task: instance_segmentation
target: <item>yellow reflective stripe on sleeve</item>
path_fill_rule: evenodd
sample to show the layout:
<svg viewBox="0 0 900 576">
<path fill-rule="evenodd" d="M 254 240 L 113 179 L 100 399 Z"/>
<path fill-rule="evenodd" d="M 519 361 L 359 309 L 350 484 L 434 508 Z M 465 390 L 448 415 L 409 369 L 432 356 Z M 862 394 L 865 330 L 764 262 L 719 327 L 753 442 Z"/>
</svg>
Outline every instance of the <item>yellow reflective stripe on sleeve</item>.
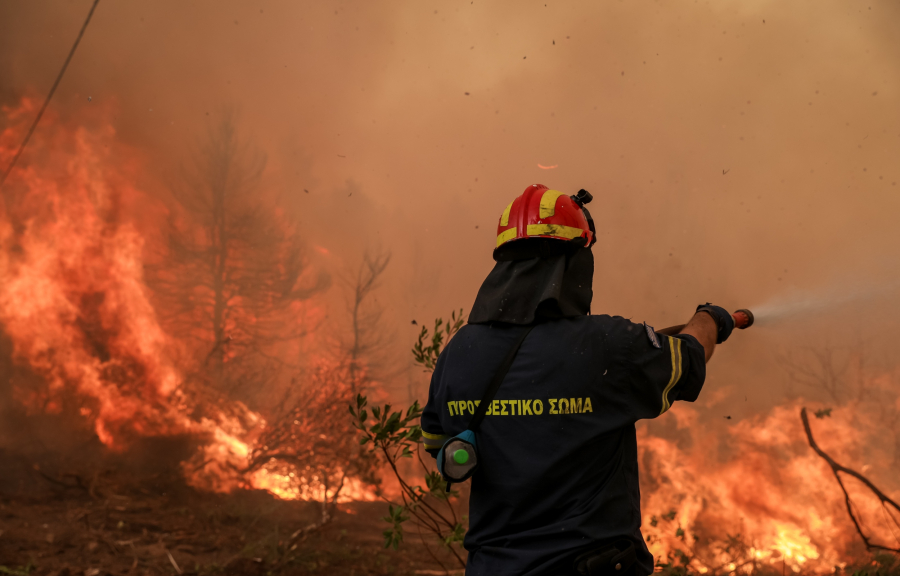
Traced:
<svg viewBox="0 0 900 576">
<path fill-rule="evenodd" d="M 504 227 L 509 225 L 509 219 L 511 208 L 514 202 L 511 202 L 505 209 L 502 214 L 500 221 L 500 226 Z"/>
<path fill-rule="evenodd" d="M 584 233 L 583 229 L 556 224 L 529 224 L 527 227 L 527 236 L 556 236 L 571 239 L 579 237 Z"/>
<path fill-rule="evenodd" d="M 682 372 L 681 340 L 677 338 L 668 337 L 672 364 L 672 371 L 670 379 L 662 394 L 662 406 L 660 415 L 667 411 L 671 406 L 668 396 L 669 392 L 677 383 L 680 379 Z"/>
<path fill-rule="evenodd" d="M 500 233 L 497 237 L 497 245 L 498 247 L 504 243 L 515 238 L 517 232 L 517 228 L 513 227 Z"/>
<path fill-rule="evenodd" d="M 441 434 L 433 434 L 423 431 L 422 430 L 423 438 L 423 442 L 426 449 L 436 449 L 442 447 L 445 442 L 449 439 L 449 436 Z"/>
<path fill-rule="evenodd" d="M 555 190 L 546 190 L 541 197 L 539 214 L 541 218 L 547 218 L 555 215 L 555 207 L 557 199 L 561 196 L 565 195 L 565 193 Z"/>
</svg>

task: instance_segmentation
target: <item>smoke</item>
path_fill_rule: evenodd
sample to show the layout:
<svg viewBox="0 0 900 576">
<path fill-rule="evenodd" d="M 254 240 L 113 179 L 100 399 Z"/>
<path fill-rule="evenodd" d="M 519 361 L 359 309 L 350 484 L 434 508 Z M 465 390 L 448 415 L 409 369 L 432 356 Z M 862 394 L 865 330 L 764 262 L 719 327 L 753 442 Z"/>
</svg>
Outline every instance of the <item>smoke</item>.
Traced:
<svg viewBox="0 0 900 576">
<path fill-rule="evenodd" d="M 595 195 L 590 208 L 598 228 L 593 313 L 617 314 L 657 326 L 682 324 L 701 301 L 754 310 L 760 325 L 736 334 L 716 351 L 698 407 L 697 425 L 710 435 L 783 404 L 790 380 L 778 358 L 786 349 L 861 343 L 884 361 L 871 369 L 890 370 L 898 363 L 888 352 L 900 311 L 892 302 L 900 286 L 897 268 L 883 265 L 900 259 L 900 164 L 900 51 L 900 4 L 886 0 L 851 5 L 837 0 L 814 2 L 537 2 L 381 3 L 261 1 L 101 3 L 52 104 L 65 121 L 78 124 L 99 106 L 113 106 L 117 145 L 141 151 L 146 160 L 134 186 L 149 193 L 145 204 L 129 208 L 137 228 L 153 237 L 148 211 L 156 214 L 190 148 L 225 108 L 237 108 L 242 128 L 270 158 L 260 186 L 302 230 L 317 264 L 337 273 L 358 267 L 364 252 L 391 251 L 379 298 L 401 368 L 419 325 L 470 304 L 491 266 L 497 219 L 509 201 L 532 182 Z M 90 0 L 0 4 L 0 103 L 14 104 L 24 94 L 45 95 L 90 5 Z M 417 371 L 387 382 L 397 400 L 425 399 L 428 378 Z M 342 294 L 336 286 L 323 297 L 329 330 L 346 321 Z M 664 417 L 647 428 L 660 436 L 672 435 Z M 33 141 L 47 136 L 39 125 Z"/>
</svg>

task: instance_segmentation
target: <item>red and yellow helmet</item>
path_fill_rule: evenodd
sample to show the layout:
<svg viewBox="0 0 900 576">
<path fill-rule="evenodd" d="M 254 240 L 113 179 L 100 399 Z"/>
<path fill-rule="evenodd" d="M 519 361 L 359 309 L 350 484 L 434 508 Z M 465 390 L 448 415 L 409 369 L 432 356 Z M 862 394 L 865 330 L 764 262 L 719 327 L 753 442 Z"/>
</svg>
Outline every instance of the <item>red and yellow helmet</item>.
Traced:
<svg viewBox="0 0 900 576">
<path fill-rule="evenodd" d="M 497 248 L 509 242 L 526 238 L 550 238 L 569 241 L 584 237 L 584 246 L 590 247 L 596 239 L 591 216 L 583 206 L 593 198 L 587 191 L 581 190 L 576 196 L 569 196 L 564 193 L 539 184 L 534 184 L 525 189 L 523 193 L 507 206 L 501 215 L 497 231 Z"/>
</svg>

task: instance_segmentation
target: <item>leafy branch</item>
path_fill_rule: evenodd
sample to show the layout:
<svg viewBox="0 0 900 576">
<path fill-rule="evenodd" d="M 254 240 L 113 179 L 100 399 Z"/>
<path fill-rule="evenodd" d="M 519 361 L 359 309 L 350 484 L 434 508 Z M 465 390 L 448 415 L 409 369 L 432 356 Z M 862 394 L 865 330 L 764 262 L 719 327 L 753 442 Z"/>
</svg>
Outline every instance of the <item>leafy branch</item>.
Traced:
<svg viewBox="0 0 900 576">
<path fill-rule="evenodd" d="M 418 527 L 428 530 L 451 551 L 463 567 L 465 562 L 453 545 L 461 543 L 464 529 L 450 500 L 459 494 L 455 491 L 447 492 L 439 474 L 428 467 L 422 459 L 419 447 L 422 436 L 421 426 L 414 423 L 421 415 L 422 409 L 416 401 L 405 410 L 392 411 L 392 406 L 388 404 L 371 408 L 371 423 L 367 398 L 360 394 L 357 398 L 356 407 L 351 405 L 348 410 L 355 419 L 354 425 L 361 431 L 360 445 L 367 446 L 387 463 L 397 479 L 400 487 L 400 501 L 388 500 L 388 516 L 384 518 L 391 526 L 383 532 L 386 547 L 397 549 L 404 539 L 403 524 L 411 518 Z M 401 460 L 416 457 L 424 472 L 425 487 L 408 481 L 400 469 Z"/>
<path fill-rule="evenodd" d="M 461 567 L 465 567 L 466 562 L 459 549 L 465 534 L 466 517 L 457 514 L 455 503 L 459 495 L 457 491 L 446 491 L 446 484 L 432 465 L 426 464 L 421 455 L 422 430 L 418 422 L 423 410 L 417 401 L 405 409 L 394 410 L 391 404 L 369 407 L 367 396 L 358 393 L 355 406 L 348 406 L 354 425 L 360 432 L 359 443 L 387 464 L 397 479 L 400 489 L 400 500 L 385 499 L 388 503 L 388 515 L 383 519 L 391 525 L 383 532 L 385 548 L 397 549 L 404 540 L 404 524 L 411 520 L 418 532 L 429 532 L 452 553 Z M 433 334 L 424 326 L 412 351 L 415 361 L 429 371 L 433 371 L 438 358 L 446 343 L 461 327 L 464 321 L 463 312 L 452 312 L 449 323 L 437 318 Z M 417 459 L 425 486 L 407 479 L 401 465 L 403 459 Z"/>
<path fill-rule="evenodd" d="M 436 318 L 434 329 L 429 338 L 429 329 L 423 325 L 417 341 L 412 349 L 415 362 L 420 364 L 428 371 L 434 371 L 437 360 L 444 345 L 444 337 L 447 341 L 462 327 L 464 320 L 463 311 L 461 308 L 458 313 L 454 311 L 450 316 L 450 320 L 445 323 L 442 318 Z"/>
</svg>

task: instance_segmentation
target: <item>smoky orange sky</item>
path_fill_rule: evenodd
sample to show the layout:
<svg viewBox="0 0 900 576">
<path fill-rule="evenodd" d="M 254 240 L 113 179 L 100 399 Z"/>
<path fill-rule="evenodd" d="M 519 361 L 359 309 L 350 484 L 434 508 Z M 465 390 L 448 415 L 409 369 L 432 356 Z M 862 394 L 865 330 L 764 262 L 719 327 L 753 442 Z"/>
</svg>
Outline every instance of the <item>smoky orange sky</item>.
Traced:
<svg viewBox="0 0 900 576">
<path fill-rule="evenodd" d="M 777 357 L 795 347 L 862 342 L 888 363 L 900 292 L 900 4 L 886 0 L 724 1 L 287 2 L 186 1 L 120 2 L 102 0 L 52 104 L 75 122 L 93 106 L 113 105 L 119 141 L 144 153 L 147 193 L 158 194 L 210 121 L 226 109 L 237 109 L 240 127 L 269 157 L 264 184 L 299 221 L 310 245 L 325 248 L 313 257 L 334 272 L 356 265 L 365 250 L 389 250 L 394 256 L 378 298 L 386 307 L 400 356 L 411 345 L 420 324 L 461 307 L 468 310 L 490 266 L 498 216 L 508 202 L 533 182 L 573 193 L 583 186 L 594 194 L 591 211 L 598 226 L 593 313 L 618 314 L 661 327 L 686 321 L 697 303 L 711 301 L 731 309 L 825 297 L 837 303 L 738 332 L 711 363 L 706 412 L 740 418 L 784 399 L 786 378 Z M 91 4 L 90 0 L 0 3 L 0 102 L 46 94 Z M 424 401 L 424 374 L 413 392 Z M 392 386 L 406 395 L 405 381 Z"/>
</svg>

